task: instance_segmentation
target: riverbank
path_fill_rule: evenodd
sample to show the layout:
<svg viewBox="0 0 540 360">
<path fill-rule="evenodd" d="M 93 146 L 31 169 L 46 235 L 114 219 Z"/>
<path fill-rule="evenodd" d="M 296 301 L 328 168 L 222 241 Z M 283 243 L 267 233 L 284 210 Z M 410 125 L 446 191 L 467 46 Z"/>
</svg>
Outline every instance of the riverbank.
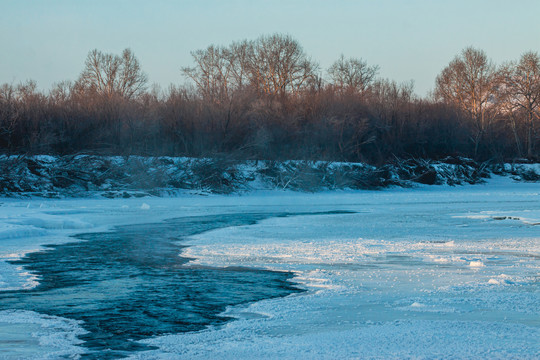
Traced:
<svg viewBox="0 0 540 360">
<path fill-rule="evenodd" d="M 362 163 L 351 163 L 312 161 L 273 161 L 237 160 L 226 158 L 201 158 L 144 157 L 138 156 L 116 157 L 80 155 L 76 156 L 6 156 L 0 157 L 0 195 L 12 197 L 33 196 L 48 198 L 93 197 L 120 198 L 155 196 L 176 196 L 185 192 L 226 194 L 250 192 L 260 190 L 290 190 L 308 192 L 345 189 L 360 190 L 373 190 L 391 187 L 413 187 L 420 184 L 453 186 L 482 183 L 494 175 L 506 176 L 523 182 L 540 180 L 540 164 L 510 164 L 478 163 L 466 158 L 451 157 L 438 161 L 415 159 L 399 160 L 380 166 L 375 166 Z"/>
</svg>

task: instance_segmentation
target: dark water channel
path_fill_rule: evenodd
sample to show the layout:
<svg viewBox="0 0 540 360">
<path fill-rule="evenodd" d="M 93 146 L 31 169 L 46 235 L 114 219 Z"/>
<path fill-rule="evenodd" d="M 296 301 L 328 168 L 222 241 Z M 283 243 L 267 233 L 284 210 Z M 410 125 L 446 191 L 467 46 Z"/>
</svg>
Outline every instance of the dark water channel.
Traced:
<svg viewBox="0 0 540 360">
<path fill-rule="evenodd" d="M 207 268 L 186 266 L 188 259 L 181 257 L 181 241 L 183 237 L 223 227 L 253 224 L 265 218 L 308 214 L 270 213 L 242 213 L 235 214 L 188 217 L 168 220 L 161 223 L 117 227 L 111 232 L 81 234 L 76 236 L 80 241 L 58 245 L 48 245 L 46 251 L 32 253 L 15 262 L 39 277 L 40 285 L 30 290 L 0 292 L 0 309 L 19 309 L 84 321 L 83 326 L 89 333 L 80 336 L 89 352 L 82 357 L 99 359 L 120 358 L 133 352 L 153 349 L 135 341 L 153 336 L 201 330 L 209 325 L 219 325 L 231 319 L 219 315 L 227 306 L 284 296 L 301 291 L 288 281 L 292 275 L 288 273 L 236 268 Z"/>
</svg>

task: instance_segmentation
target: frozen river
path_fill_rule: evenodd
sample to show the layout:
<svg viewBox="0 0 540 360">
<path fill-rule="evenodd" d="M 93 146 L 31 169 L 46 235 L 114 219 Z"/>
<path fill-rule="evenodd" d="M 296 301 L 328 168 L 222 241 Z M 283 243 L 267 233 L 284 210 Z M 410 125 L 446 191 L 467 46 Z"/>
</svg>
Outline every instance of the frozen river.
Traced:
<svg viewBox="0 0 540 360">
<path fill-rule="evenodd" d="M 0 358 L 53 358 L 82 354 L 83 358 L 110 348 L 109 355 L 148 359 L 358 358 L 362 359 L 441 358 L 469 359 L 500 358 L 539 359 L 540 355 L 540 184 L 512 183 L 507 179 L 496 179 L 485 185 L 458 187 L 433 187 L 311 194 L 280 192 L 260 192 L 242 196 L 185 196 L 168 199 L 66 200 L 4 200 L 0 209 L 0 289 Z M 205 280 L 191 278 L 190 291 L 179 292 L 177 280 L 187 272 L 195 272 Z M 191 328 L 183 321 L 194 313 L 204 319 Z M 101 345 L 90 338 L 99 333 L 107 340 Z M 44 252 L 36 253 L 42 244 L 57 244 Z M 159 224 L 146 229 L 128 224 Z M 135 330 L 126 331 L 121 322 L 126 320 Z M 93 233 L 78 239 L 68 237 L 80 233 Z M 149 321 L 132 322 L 148 315 Z M 108 251 L 116 246 L 113 257 Z"/>
</svg>

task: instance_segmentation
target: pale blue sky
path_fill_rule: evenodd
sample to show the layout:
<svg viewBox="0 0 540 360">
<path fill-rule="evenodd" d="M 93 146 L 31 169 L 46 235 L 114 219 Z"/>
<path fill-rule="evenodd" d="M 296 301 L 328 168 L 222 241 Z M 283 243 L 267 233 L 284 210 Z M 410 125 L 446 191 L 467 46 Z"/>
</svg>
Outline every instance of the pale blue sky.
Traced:
<svg viewBox="0 0 540 360">
<path fill-rule="evenodd" d="M 0 83 L 36 80 L 40 88 L 49 88 L 54 82 L 76 79 L 81 70 L 88 51 L 95 48 L 116 54 L 128 46 L 133 50 L 150 80 L 163 86 L 183 83 L 180 67 L 191 65 L 190 51 L 203 48 L 211 44 L 228 44 L 234 40 L 253 39 L 262 34 L 287 33 L 298 39 L 308 53 L 325 69 L 342 53 L 348 57 L 360 57 L 380 67 L 380 76 L 402 81 L 414 80 L 417 93 L 424 96 L 433 86 L 436 75 L 463 48 L 470 45 L 483 49 L 497 63 L 518 58 L 526 50 L 540 51 L 540 0 L 467 0 L 411 0 L 353 1 L 291 0 L 287 1 L 233 0 L 164 1 L 154 0 L 0 0 Z"/>
</svg>

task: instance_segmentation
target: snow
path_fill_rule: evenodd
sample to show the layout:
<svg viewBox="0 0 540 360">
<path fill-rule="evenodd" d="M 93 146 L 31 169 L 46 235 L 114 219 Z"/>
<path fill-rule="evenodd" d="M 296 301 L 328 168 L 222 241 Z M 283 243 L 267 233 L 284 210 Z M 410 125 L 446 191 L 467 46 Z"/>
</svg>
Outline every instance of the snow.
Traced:
<svg viewBox="0 0 540 360">
<path fill-rule="evenodd" d="M 44 359 L 73 358 L 77 355 L 84 353 L 84 348 L 77 346 L 83 342 L 76 337 L 86 333 L 84 329 L 80 327 L 80 323 L 76 321 L 59 317 L 39 314 L 31 311 L 0 311 L 0 347 L 2 350 L 1 359 Z"/>
<path fill-rule="evenodd" d="M 140 208 L 143 210 L 149 210 L 150 208 L 150 206 L 148 204 L 144 203 L 143 203 Z"/>
<path fill-rule="evenodd" d="M 0 156 L 0 165 L 3 169 L 0 179 L 0 194 L 17 197 L 32 195 L 48 198 L 69 197 L 102 197 L 113 198 L 142 197 L 150 195 L 180 195 L 186 192 L 195 191 L 202 193 L 237 193 L 257 190 L 290 189 L 302 191 L 317 191 L 341 189 L 375 189 L 393 186 L 411 187 L 420 184 L 439 184 L 456 185 L 480 183 L 495 174 L 504 174 L 517 181 L 540 181 L 539 164 L 507 164 L 477 163 L 469 159 L 458 157 L 449 157 L 440 161 L 434 161 L 418 159 L 398 160 L 378 167 L 362 163 L 350 163 L 290 160 L 285 161 L 249 160 L 242 161 L 222 158 L 185 158 L 130 156 L 126 157 L 80 155 L 76 156 Z"/>
<path fill-rule="evenodd" d="M 538 331 L 522 336 L 523 328 L 513 324 L 501 324 L 478 321 L 468 321 L 398 320 L 379 323 L 372 322 L 356 323 L 343 320 L 338 325 L 343 328 L 352 327 L 347 330 L 328 328 L 323 331 L 317 331 L 326 326 L 320 325 L 310 333 L 297 335 L 293 332 L 279 336 L 267 335 L 259 336 L 267 326 L 264 319 L 237 321 L 228 331 L 184 335 L 181 339 L 174 336 L 162 337 L 160 342 L 154 341 L 167 353 L 134 356 L 133 358 L 150 359 L 285 359 L 452 359 L 506 359 L 510 358 L 529 359 L 537 359 L 539 355 L 526 353 L 538 338 Z M 486 340 L 493 346 L 487 351 L 483 346 Z M 468 331 L 462 331 L 464 326 Z"/>
<path fill-rule="evenodd" d="M 193 265 L 254 267 L 294 272 L 294 282 L 308 291 L 300 294 L 230 308 L 223 314 L 237 319 L 221 327 L 214 327 L 195 333 L 166 335 L 144 340 L 159 349 L 132 355 L 142 359 L 208 359 L 298 358 L 427 359 L 447 358 L 462 359 L 536 359 L 540 357 L 540 292 L 538 281 L 540 269 L 540 186 L 535 183 L 515 183 L 507 178 L 494 177 L 485 185 L 452 187 L 438 186 L 378 191 L 333 191 L 311 194 L 282 191 L 259 191 L 249 194 L 229 196 L 218 195 L 200 196 L 186 194 L 178 198 L 42 200 L 3 200 L 0 209 L 0 290 L 34 286 L 38 280 L 6 261 L 40 249 L 43 244 L 73 241 L 69 236 L 84 231 L 103 231 L 114 225 L 154 222 L 173 217 L 241 212 L 316 212 L 320 213 L 267 219 L 253 225 L 224 228 L 190 237 L 182 255 L 193 258 Z M 67 319 L 50 319 L 41 313 L 0 312 L 0 342 L 13 332 L 26 346 L 24 351 L 36 358 L 57 357 L 60 350 L 75 356 L 81 352 L 77 338 L 66 334 L 76 334 L 83 328 Z M 337 210 L 351 213 L 319 214 Z"/>
</svg>

